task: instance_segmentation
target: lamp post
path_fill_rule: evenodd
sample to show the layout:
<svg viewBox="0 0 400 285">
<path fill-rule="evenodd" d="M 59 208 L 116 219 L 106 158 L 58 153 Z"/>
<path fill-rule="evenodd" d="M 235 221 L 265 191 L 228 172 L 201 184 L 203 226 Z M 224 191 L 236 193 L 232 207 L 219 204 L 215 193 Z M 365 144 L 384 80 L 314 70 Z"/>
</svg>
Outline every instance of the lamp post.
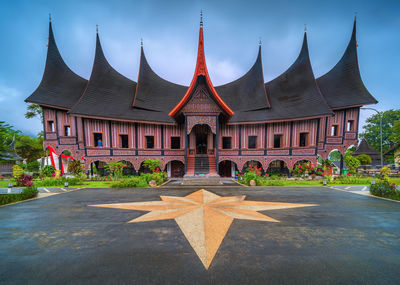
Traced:
<svg viewBox="0 0 400 285">
<path fill-rule="evenodd" d="M 369 110 L 372 110 L 376 112 L 379 116 L 380 122 L 380 153 L 381 167 L 383 167 L 383 155 L 382 146 L 383 142 L 382 131 L 382 113 L 375 109 L 373 108 L 366 107 L 362 108 L 359 109 Z"/>
</svg>

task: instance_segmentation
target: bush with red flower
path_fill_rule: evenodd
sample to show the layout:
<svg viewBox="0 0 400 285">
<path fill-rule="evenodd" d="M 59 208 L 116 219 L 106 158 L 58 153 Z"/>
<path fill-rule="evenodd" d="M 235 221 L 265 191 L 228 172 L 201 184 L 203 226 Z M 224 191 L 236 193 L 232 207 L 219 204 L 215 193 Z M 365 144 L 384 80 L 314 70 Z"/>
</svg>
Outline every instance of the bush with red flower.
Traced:
<svg viewBox="0 0 400 285">
<path fill-rule="evenodd" d="M 17 186 L 24 187 L 32 187 L 33 185 L 33 176 L 30 176 L 28 175 L 23 174 L 19 176 L 17 180 Z"/>
<path fill-rule="evenodd" d="M 293 169 L 292 174 L 293 175 L 299 177 L 308 174 L 310 175 L 315 173 L 315 169 L 313 167 L 311 162 L 300 162 L 302 163 L 297 163 Z"/>
</svg>

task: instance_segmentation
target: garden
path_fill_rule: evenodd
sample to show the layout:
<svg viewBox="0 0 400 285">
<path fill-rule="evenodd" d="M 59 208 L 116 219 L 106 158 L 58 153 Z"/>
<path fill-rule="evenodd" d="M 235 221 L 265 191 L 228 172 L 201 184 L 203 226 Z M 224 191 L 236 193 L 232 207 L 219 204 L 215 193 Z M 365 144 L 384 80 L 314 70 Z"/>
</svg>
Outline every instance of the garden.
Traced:
<svg viewBox="0 0 400 285">
<path fill-rule="evenodd" d="M 236 172 L 237 180 L 240 183 L 249 186 L 300 186 L 343 185 L 370 185 L 370 193 L 373 195 L 391 199 L 400 200 L 400 191 L 396 189 L 396 184 L 400 184 L 400 178 L 396 177 L 390 177 L 391 171 L 389 167 L 384 167 L 379 170 L 380 175 L 370 176 L 356 172 L 361 164 L 360 160 L 350 155 L 345 157 L 345 162 L 349 169 L 346 173 L 338 175 L 333 175 L 333 163 L 328 160 L 321 160 L 315 168 L 309 161 L 303 161 L 295 164 L 294 168 L 287 174 L 277 171 L 268 171 L 264 173 L 261 167 L 249 165 L 244 172 Z M 368 163 L 368 159 L 363 158 L 365 162 Z"/>
<path fill-rule="evenodd" d="M 15 164 L 13 167 L 13 176 L 9 181 L 0 176 L 0 188 L 5 188 L 9 187 L 9 182 L 14 187 L 24 188 L 22 194 L 0 194 L 0 205 L 14 202 L 35 197 L 38 194 L 37 187 L 74 187 L 97 188 L 103 188 L 110 187 L 114 188 L 147 187 L 153 187 L 163 184 L 167 179 L 167 173 L 160 171 L 161 160 L 147 160 L 143 162 L 143 166 L 146 171 L 137 175 L 124 175 L 124 168 L 127 166 L 122 162 L 113 162 L 105 164 L 105 176 L 96 175 L 89 177 L 85 174 L 83 166 L 79 160 L 72 160 L 68 166 L 68 175 L 63 175 L 51 165 L 45 166 L 39 170 L 40 164 L 35 162 L 26 164 Z"/>
</svg>

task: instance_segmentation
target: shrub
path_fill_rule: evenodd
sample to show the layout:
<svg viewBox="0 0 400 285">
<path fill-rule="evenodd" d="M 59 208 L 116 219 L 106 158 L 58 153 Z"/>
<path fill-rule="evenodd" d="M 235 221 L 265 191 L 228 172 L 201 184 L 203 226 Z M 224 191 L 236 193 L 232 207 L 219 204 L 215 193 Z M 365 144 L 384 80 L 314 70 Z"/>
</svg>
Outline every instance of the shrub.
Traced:
<svg viewBox="0 0 400 285">
<path fill-rule="evenodd" d="M 303 163 L 298 163 L 293 169 L 292 174 L 295 176 L 299 177 L 306 174 L 306 173 L 310 174 L 310 175 L 314 173 L 314 169 L 311 163 L 312 162 L 301 162 Z"/>
<path fill-rule="evenodd" d="M 54 174 L 56 169 L 51 165 L 48 165 L 44 166 L 41 170 L 41 172 L 42 176 L 46 177 L 50 177 Z"/>
<path fill-rule="evenodd" d="M 250 181 L 253 180 L 256 182 L 256 185 L 260 185 L 260 183 L 261 179 L 259 175 L 257 175 L 257 172 L 253 171 L 249 171 L 251 172 L 246 172 L 243 176 L 243 180 L 246 185 L 250 185 Z"/>
<path fill-rule="evenodd" d="M 22 174 L 17 179 L 17 185 L 15 186 L 26 187 L 32 187 L 33 185 L 33 176 L 30 176 Z"/>
<path fill-rule="evenodd" d="M 151 170 L 152 171 L 157 170 L 155 169 L 160 168 L 161 164 L 161 160 L 157 159 L 155 160 L 146 160 L 143 162 L 143 166 Z"/>
<path fill-rule="evenodd" d="M 21 167 L 23 170 L 27 170 L 27 164 L 23 163 L 17 163 L 17 165 Z"/>
<path fill-rule="evenodd" d="M 8 204 L 11 203 L 28 199 L 32 198 L 36 196 L 37 196 L 38 192 L 37 188 L 34 186 L 33 186 L 25 188 L 20 194 L 0 194 L 0 205 Z"/>
<path fill-rule="evenodd" d="M 356 155 L 356 159 L 358 159 L 361 165 L 370 165 L 372 162 L 372 160 L 370 156 L 366 154 L 361 154 L 357 156 Z"/>
<path fill-rule="evenodd" d="M 16 164 L 13 167 L 13 177 L 16 179 L 18 179 L 24 172 L 23 168 Z"/>
<path fill-rule="evenodd" d="M 127 166 L 124 163 L 120 162 L 112 162 L 110 163 L 105 164 L 105 169 L 111 174 L 114 179 L 118 179 L 118 178 L 122 177 L 123 172 L 123 168 Z"/>
<path fill-rule="evenodd" d="M 40 165 L 41 164 L 37 161 L 33 161 L 29 163 L 28 163 L 26 167 L 27 170 L 31 172 L 34 172 L 39 171 Z"/>
<path fill-rule="evenodd" d="M 382 179 L 387 179 L 388 175 L 392 174 L 391 173 L 391 171 L 389 167 L 385 166 L 386 167 L 382 167 L 380 170 L 380 174 Z"/>
<path fill-rule="evenodd" d="M 346 164 L 350 171 L 350 173 L 355 173 L 355 171 L 360 165 L 360 161 L 356 158 L 349 154 L 347 154 L 346 156 L 345 154 L 344 160 Z"/>
<path fill-rule="evenodd" d="M 333 180 L 328 183 L 337 184 L 369 184 L 371 180 L 371 178 L 367 177 L 362 177 L 355 175 L 346 175 L 339 177 L 334 180 Z"/>
<path fill-rule="evenodd" d="M 396 185 L 385 180 L 382 180 L 377 183 L 370 186 L 370 193 L 373 195 L 381 197 L 392 198 L 400 198 L 400 191 L 396 190 Z"/>
<path fill-rule="evenodd" d="M 41 180 L 36 180 L 34 183 L 35 186 L 40 187 L 59 186 L 64 186 L 65 182 L 68 182 L 69 187 L 70 186 L 74 186 L 82 184 L 82 180 L 78 177 L 70 178 L 61 177 L 59 178 L 60 179 L 47 177 Z"/>
<path fill-rule="evenodd" d="M 68 172 L 73 174 L 76 175 L 80 174 L 80 173 L 84 172 L 83 167 L 80 162 L 79 160 L 74 160 L 70 162 L 68 166 Z"/>
<path fill-rule="evenodd" d="M 157 184 L 158 185 L 162 184 L 167 178 L 167 174 L 164 172 L 155 172 L 151 173 L 142 173 L 139 177 L 144 178 L 147 184 L 152 180 L 155 180 Z"/>
<path fill-rule="evenodd" d="M 126 178 L 128 179 L 123 179 L 118 181 L 114 181 L 111 185 L 112 187 L 117 188 L 122 188 L 141 187 L 147 187 L 148 185 L 148 183 L 144 177 L 140 176 L 135 176 L 137 177 Z"/>
</svg>

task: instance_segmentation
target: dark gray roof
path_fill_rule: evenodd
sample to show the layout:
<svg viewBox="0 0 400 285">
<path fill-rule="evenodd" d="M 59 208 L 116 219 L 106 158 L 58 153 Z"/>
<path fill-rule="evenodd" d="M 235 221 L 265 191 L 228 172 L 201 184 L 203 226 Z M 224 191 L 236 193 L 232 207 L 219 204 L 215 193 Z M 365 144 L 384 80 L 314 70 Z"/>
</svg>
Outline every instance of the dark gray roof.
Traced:
<svg viewBox="0 0 400 285">
<path fill-rule="evenodd" d="M 25 101 L 31 103 L 47 105 L 66 109 L 70 109 L 77 101 L 81 95 L 88 81 L 74 73 L 65 63 L 60 54 L 55 41 L 52 29 L 52 25 L 50 21 L 49 26 L 49 35 L 47 56 L 45 68 L 41 83 L 38 87 Z"/>
<path fill-rule="evenodd" d="M 363 138 L 356 150 L 351 154 L 354 155 L 358 155 L 362 154 L 373 155 L 379 155 L 379 153 L 371 147 L 370 146 L 366 140 L 367 139 Z"/>
<path fill-rule="evenodd" d="M 311 117 L 323 115 L 331 115 L 332 113 L 321 94 L 316 83 L 309 56 L 306 32 L 304 36 L 302 47 L 299 55 L 295 62 L 283 73 L 279 76 L 271 81 L 265 84 L 271 107 L 269 110 L 249 113 L 248 117 L 267 120 L 293 119 L 304 117 Z"/>
<path fill-rule="evenodd" d="M 264 84 L 261 54 L 261 48 L 260 46 L 257 58 L 254 64 L 246 74 L 240 78 L 227 84 L 215 87 L 216 91 L 223 100 L 234 112 L 234 114 L 231 118 L 230 122 L 239 121 L 242 119 L 251 120 L 251 115 L 250 111 L 259 110 L 263 109 L 265 111 L 270 106 Z"/>
<path fill-rule="evenodd" d="M 79 115 L 131 120 L 134 113 L 132 105 L 136 83 L 120 74 L 109 64 L 104 55 L 99 38 L 97 33 L 96 40 L 96 49 L 94 62 L 91 75 L 86 89 L 79 100 L 70 111 L 70 113 Z"/>
<path fill-rule="evenodd" d="M 136 91 L 134 105 L 135 109 L 141 109 L 151 111 L 147 116 L 147 120 L 163 121 L 172 123 L 175 121 L 168 114 L 178 103 L 181 100 L 188 88 L 188 87 L 172 83 L 161 78 L 153 71 L 147 61 L 142 46 L 141 51 L 140 66 L 139 70 L 137 90 Z"/>
<path fill-rule="evenodd" d="M 364 85 L 359 70 L 357 53 L 356 30 L 356 21 L 354 21 L 353 32 L 350 41 L 344 54 L 340 60 L 329 72 L 317 79 L 317 82 L 323 95 L 327 101 L 328 105 L 332 108 L 336 108 L 379 103 L 368 91 Z"/>
</svg>

